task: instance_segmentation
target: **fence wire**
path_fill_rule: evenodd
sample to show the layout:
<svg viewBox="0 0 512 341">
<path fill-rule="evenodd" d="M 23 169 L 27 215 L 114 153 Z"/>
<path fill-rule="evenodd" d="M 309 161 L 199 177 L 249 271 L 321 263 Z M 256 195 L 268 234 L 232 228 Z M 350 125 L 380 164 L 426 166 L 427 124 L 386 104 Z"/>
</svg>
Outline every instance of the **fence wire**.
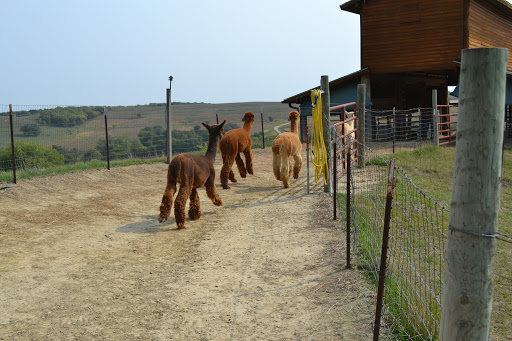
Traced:
<svg viewBox="0 0 512 341">
<path fill-rule="evenodd" d="M 94 106 L 60 106 L 12 105 L 12 126 L 13 132 L 15 164 L 17 170 L 40 169 L 65 165 L 107 160 L 107 130 L 108 132 L 109 160 L 119 160 L 164 157 L 167 153 L 167 137 L 166 106 L 162 104 L 122 107 Z M 223 131 L 243 127 L 242 117 L 246 111 L 253 111 L 255 118 L 251 131 L 253 148 L 262 148 L 271 144 L 278 131 L 273 129 L 276 119 L 287 118 L 287 111 L 274 107 L 267 109 L 257 105 L 245 106 L 225 104 L 216 105 L 198 104 L 192 106 L 185 104 L 171 106 L 172 154 L 207 151 L 208 133 L 201 123 L 213 124 L 227 120 Z M 13 168 L 11 141 L 11 129 L 8 105 L 0 105 L 0 172 L 11 172 Z M 289 126 L 285 124 L 281 131 L 289 130 Z"/>
<path fill-rule="evenodd" d="M 395 175 L 396 182 L 391 213 L 391 224 L 384 295 L 383 328 L 388 337 L 399 340 L 437 340 L 440 329 L 445 248 L 447 239 L 446 233 L 449 219 L 450 208 L 445 202 L 434 200 L 414 183 L 398 165 Z M 380 262 L 388 179 L 389 162 L 366 145 L 358 143 L 359 150 L 364 149 L 365 159 L 365 167 L 358 167 L 354 162 L 351 174 L 351 199 L 350 206 L 353 252 L 358 267 L 364 270 L 370 282 L 377 286 L 379 279 Z M 497 298 L 509 297 L 512 281 L 510 274 L 495 273 L 495 301 L 493 305 L 493 315 L 500 314 L 512 324 L 512 312 L 507 304 Z M 347 215 L 346 171 L 337 178 L 337 209 Z M 501 246 L 509 246 L 512 240 L 510 236 L 500 233 Z"/>
</svg>

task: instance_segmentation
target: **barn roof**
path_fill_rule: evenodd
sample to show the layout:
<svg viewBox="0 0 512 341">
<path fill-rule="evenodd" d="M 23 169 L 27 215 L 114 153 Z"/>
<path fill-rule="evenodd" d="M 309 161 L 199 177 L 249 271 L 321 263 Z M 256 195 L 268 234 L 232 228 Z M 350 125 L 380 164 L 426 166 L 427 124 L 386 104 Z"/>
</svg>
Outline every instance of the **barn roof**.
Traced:
<svg viewBox="0 0 512 341">
<path fill-rule="evenodd" d="M 367 0 L 350 0 L 341 5 L 340 4 L 340 9 L 346 11 L 351 12 L 359 15 L 363 4 Z M 482 0 L 495 7 L 501 11 L 510 15 L 512 15 L 512 4 L 504 0 Z"/>
<path fill-rule="evenodd" d="M 368 68 L 365 68 L 355 72 L 336 79 L 329 82 L 329 88 L 332 89 L 336 88 L 345 84 L 352 81 L 357 80 L 359 76 L 370 73 Z M 309 99 L 311 95 L 311 91 L 316 89 L 320 89 L 320 86 L 310 89 L 290 97 L 283 100 L 282 103 L 300 103 L 307 99 Z"/>
</svg>

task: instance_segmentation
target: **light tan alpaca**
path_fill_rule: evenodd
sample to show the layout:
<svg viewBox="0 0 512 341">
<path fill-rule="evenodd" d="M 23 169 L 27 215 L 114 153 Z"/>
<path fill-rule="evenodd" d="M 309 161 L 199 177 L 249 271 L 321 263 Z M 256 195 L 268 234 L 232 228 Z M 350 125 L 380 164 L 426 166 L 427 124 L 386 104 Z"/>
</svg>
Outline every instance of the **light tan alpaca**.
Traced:
<svg viewBox="0 0 512 341">
<path fill-rule="evenodd" d="M 277 180 L 282 181 L 285 188 L 289 188 L 289 184 L 288 180 L 292 173 L 291 164 L 291 159 L 294 158 L 293 175 L 294 179 L 298 178 L 302 164 L 301 150 L 302 146 L 299 138 L 298 127 L 300 116 L 296 110 L 289 113 L 289 119 L 291 127 L 291 132 L 284 132 L 280 134 L 274 139 L 272 147 L 273 157 L 273 171 Z"/>
<path fill-rule="evenodd" d="M 340 136 L 346 135 L 351 138 L 347 142 L 345 137 L 343 137 L 342 140 L 343 145 L 345 145 L 349 142 L 351 142 L 355 141 L 355 131 L 349 134 L 348 133 L 355 129 L 354 128 L 355 120 L 351 121 L 343 124 L 336 127 L 337 135 Z M 346 119 L 348 119 L 354 117 L 354 112 L 346 112 Z M 343 133 L 342 128 L 342 126 L 344 131 Z"/>
</svg>

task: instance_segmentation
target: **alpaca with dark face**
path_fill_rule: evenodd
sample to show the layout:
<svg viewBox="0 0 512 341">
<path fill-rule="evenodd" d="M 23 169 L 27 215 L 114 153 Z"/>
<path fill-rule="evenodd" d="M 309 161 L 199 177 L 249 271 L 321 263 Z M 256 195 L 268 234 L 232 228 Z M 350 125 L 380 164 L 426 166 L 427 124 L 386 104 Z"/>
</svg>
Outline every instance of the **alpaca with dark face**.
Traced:
<svg viewBox="0 0 512 341">
<path fill-rule="evenodd" d="M 292 174 L 292 166 L 291 168 L 292 159 L 294 160 L 293 173 L 293 177 L 297 179 L 301 170 L 302 162 L 301 151 L 302 145 L 299 138 L 298 131 L 298 127 L 300 118 L 300 114 L 296 111 L 291 111 L 288 120 L 290 123 L 291 131 L 282 133 L 280 134 L 274 139 L 272 147 L 273 157 L 273 171 L 277 180 L 282 181 L 285 188 L 289 188 L 289 178 Z"/>
<path fill-rule="evenodd" d="M 250 134 L 255 115 L 249 111 L 243 116 L 244 125 L 242 128 L 234 129 L 227 132 L 222 138 L 220 142 L 220 150 L 223 161 L 223 166 L 220 173 L 220 178 L 221 184 L 224 189 L 229 189 L 228 178 L 232 182 L 237 182 L 232 169 L 235 160 L 241 177 L 245 178 L 247 173 L 253 175 L 253 157 L 251 148 L 252 142 Z M 245 166 L 240 154 L 243 153 L 245 157 Z"/>
<path fill-rule="evenodd" d="M 162 200 L 160 208 L 159 222 L 163 223 L 169 218 L 177 183 L 179 183 L 180 187 L 175 202 L 175 218 L 178 229 L 185 229 L 185 207 L 187 199 L 190 198 L 188 215 L 191 220 L 195 220 L 199 219 L 201 215 L 199 198 L 197 189 L 205 186 L 207 195 L 212 201 L 214 205 L 219 206 L 223 205 L 222 199 L 218 196 L 214 182 L 215 180 L 215 173 L 214 164 L 218 146 L 222 136 L 223 127 L 226 122 L 225 120 L 219 125 L 209 125 L 202 123 L 209 132 L 209 138 L 208 147 L 205 155 L 181 154 L 174 157 L 168 167 L 167 184 Z"/>
</svg>

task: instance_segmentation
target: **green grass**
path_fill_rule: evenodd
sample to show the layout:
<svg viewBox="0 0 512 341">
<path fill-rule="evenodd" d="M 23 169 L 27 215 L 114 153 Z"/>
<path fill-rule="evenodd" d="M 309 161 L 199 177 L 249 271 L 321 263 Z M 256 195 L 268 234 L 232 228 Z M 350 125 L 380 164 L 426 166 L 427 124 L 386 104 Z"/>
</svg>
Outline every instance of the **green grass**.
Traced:
<svg viewBox="0 0 512 341">
<path fill-rule="evenodd" d="M 451 200 L 455 152 L 455 147 L 437 147 L 429 146 L 410 152 L 402 152 L 392 155 L 386 155 L 387 159 L 395 157 L 396 163 L 414 183 L 418 187 L 436 201 L 444 201 L 449 204 Z M 512 300 L 512 286 L 510 280 L 512 273 L 509 261 L 512 257 L 512 247 L 507 242 L 497 241 L 497 250 L 494 261 L 494 279 L 493 313 L 491 327 L 491 337 L 497 339 L 506 339 L 512 327 L 510 304 Z M 501 193 L 501 206 L 498 216 L 499 232 L 509 236 L 512 235 L 512 150 L 504 151 Z M 413 210 L 429 210 L 429 204 L 415 199 L 415 187 L 408 187 L 400 180 L 394 193 L 395 211 L 399 202 L 407 202 L 408 207 L 399 207 L 405 213 L 401 216 L 394 216 L 394 224 L 406 226 L 410 222 L 417 222 L 418 216 Z M 409 314 L 413 316 L 419 310 L 413 308 L 410 312 L 408 307 L 395 305 L 403 295 L 393 283 L 386 283 L 387 304 L 391 312 L 397 314 L 400 326 L 397 330 L 400 335 L 404 331 L 414 334 L 414 328 L 409 324 L 422 325 L 404 316 Z M 373 264 L 376 260 L 373 255 L 365 254 L 375 248 L 371 244 L 372 239 L 371 234 L 361 234 L 367 229 L 372 215 L 365 207 L 360 207 L 355 218 L 359 225 L 361 240 L 359 246 L 363 251 L 362 258 L 366 263 Z M 421 274 L 426 274 L 428 270 L 428 264 L 442 270 L 443 261 L 424 253 L 422 262 L 416 259 L 417 255 L 411 252 L 410 259 L 412 263 L 421 264 L 418 268 Z M 413 249 L 425 250 L 425 241 L 420 239 L 410 243 Z M 376 158 L 368 162 L 383 167 L 387 165 L 380 159 Z M 429 307 L 439 319 L 440 312 L 435 305 Z M 443 225 L 447 225 L 449 219 L 447 210 L 446 215 L 443 219 Z M 447 233 L 447 226 L 442 226 L 444 232 Z M 390 273 L 394 278 L 399 275 Z"/>
<path fill-rule="evenodd" d="M 18 180 L 25 179 L 29 179 L 34 177 L 54 175 L 86 170 L 103 168 L 107 168 L 107 162 L 105 161 L 94 160 L 86 163 L 83 162 L 67 165 L 44 168 L 34 168 L 17 170 L 16 174 Z M 166 157 L 158 157 L 160 158 L 144 159 L 133 159 L 117 160 L 109 162 L 111 167 L 120 167 L 143 164 L 161 163 L 166 161 Z M 0 182 L 12 182 L 13 178 L 13 172 L 0 171 Z"/>
</svg>

